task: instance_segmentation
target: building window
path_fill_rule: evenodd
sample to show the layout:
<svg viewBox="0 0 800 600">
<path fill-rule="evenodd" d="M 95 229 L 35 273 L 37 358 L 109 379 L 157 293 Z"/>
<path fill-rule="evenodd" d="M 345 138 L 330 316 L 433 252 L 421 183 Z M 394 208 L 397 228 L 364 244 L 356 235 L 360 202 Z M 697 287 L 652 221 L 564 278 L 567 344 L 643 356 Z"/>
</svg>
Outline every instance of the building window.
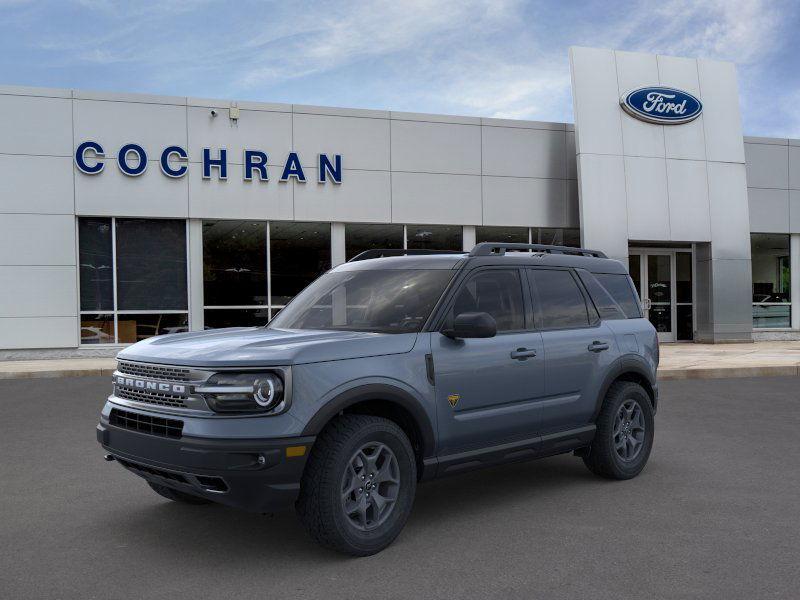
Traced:
<svg viewBox="0 0 800 600">
<path fill-rule="evenodd" d="M 530 243 L 530 232 L 529 228 L 523 227 L 508 227 L 486 226 L 476 226 L 476 243 L 487 242 L 520 243 Z"/>
<path fill-rule="evenodd" d="M 789 328 L 791 324 L 790 246 L 790 236 L 786 234 L 751 234 L 751 248 L 753 295 L 753 328 Z"/>
<path fill-rule="evenodd" d="M 206 328 L 264 325 L 298 292 L 331 266 L 330 223 L 239 221 L 220 221 L 203 221 L 204 319 Z"/>
<path fill-rule="evenodd" d="M 406 225 L 407 248 L 412 249 L 423 249 L 452 250 L 460 252 L 463 250 L 463 229 L 461 226 L 439 225 Z"/>
<path fill-rule="evenodd" d="M 78 219 L 80 278 L 81 344 L 133 343 L 151 336 L 188 330 L 188 311 L 186 225 L 184 220 L 100 218 L 89 217 Z"/>
<path fill-rule="evenodd" d="M 384 224 L 345 224 L 345 251 L 346 261 L 363 252 L 372 249 L 402 249 L 404 242 L 404 225 Z"/>
</svg>

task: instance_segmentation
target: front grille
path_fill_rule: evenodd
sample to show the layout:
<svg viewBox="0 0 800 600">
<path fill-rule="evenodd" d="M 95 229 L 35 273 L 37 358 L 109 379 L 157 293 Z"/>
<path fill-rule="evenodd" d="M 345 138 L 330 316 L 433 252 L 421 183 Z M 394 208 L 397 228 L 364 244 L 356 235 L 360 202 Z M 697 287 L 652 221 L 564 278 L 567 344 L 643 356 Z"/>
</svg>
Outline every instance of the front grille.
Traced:
<svg viewBox="0 0 800 600">
<path fill-rule="evenodd" d="M 115 390 L 114 395 L 120 398 L 135 401 L 165 406 L 184 408 L 187 406 L 182 396 L 154 391 L 147 391 L 125 388 L 117 386 Z"/>
<path fill-rule="evenodd" d="M 190 380 L 190 369 L 160 365 L 153 365 L 119 360 L 117 370 L 121 373 L 136 376 L 171 381 L 181 382 Z"/>
<path fill-rule="evenodd" d="M 111 425 L 146 434 L 163 437 L 174 438 L 181 438 L 183 426 L 183 421 L 175 419 L 169 419 L 141 414 L 114 408 L 111 410 L 109 421 Z"/>
</svg>

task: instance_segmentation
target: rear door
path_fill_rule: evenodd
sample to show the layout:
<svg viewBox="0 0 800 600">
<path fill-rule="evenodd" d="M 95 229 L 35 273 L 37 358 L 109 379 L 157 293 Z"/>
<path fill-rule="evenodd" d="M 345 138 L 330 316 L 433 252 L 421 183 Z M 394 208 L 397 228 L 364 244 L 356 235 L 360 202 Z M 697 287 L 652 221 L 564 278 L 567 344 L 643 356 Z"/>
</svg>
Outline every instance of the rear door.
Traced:
<svg viewBox="0 0 800 600">
<path fill-rule="evenodd" d="M 586 425 L 591 421 L 604 373 L 616 356 L 616 342 L 612 332 L 600 319 L 596 310 L 573 272 L 569 269 L 543 268 L 529 268 L 527 272 L 538 327 L 542 334 L 545 356 L 546 397 L 540 404 L 541 431 L 543 435 Z"/>
<path fill-rule="evenodd" d="M 432 333 L 431 342 L 435 373 L 436 402 L 441 455 L 491 445 L 510 440 L 536 437 L 538 431 L 537 402 L 545 393 L 542 335 L 533 329 L 533 319 L 523 271 L 517 268 L 480 268 L 467 276 L 455 293 L 448 307 L 442 328 L 446 328 L 459 313 L 477 311 L 489 313 L 497 322 L 497 335 L 491 338 L 477 339 L 451 339 L 438 332 Z"/>
</svg>

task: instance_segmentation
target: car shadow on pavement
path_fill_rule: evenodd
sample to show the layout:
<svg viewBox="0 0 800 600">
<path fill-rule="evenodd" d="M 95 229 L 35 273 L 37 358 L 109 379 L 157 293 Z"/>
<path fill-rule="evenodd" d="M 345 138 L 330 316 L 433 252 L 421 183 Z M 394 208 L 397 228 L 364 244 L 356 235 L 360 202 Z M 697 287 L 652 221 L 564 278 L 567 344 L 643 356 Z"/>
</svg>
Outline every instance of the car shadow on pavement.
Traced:
<svg viewBox="0 0 800 600">
<path fill-rule="evenodd" d="M 302 554 L 303 558 L 325 562 L 348 559 L 318 546 L 307 536 L 293 511 L 288 510 L 269 515 L 254 514 L 218 505 L 189 506 L 166 501 L 153 494 L 151 503 L 143 505 L 140 497 L 134 506 L 113 506 L 104 517 L 98 517 L 93 526 L 106 537 L 111 534 L 126 546 L 126 550 L 159 554 L 176 551 L 187 560 L 214 563 L 222 556 L 237 555 L 239 568 L 259 567 L 265 558 L 273 556 L 287 557 Z M 445 527 L 471 521 L 483 515 L 489 506 L 495 517 L 509 507 L 571 489 L 605 483 L 587 472 L 579 459 L 563 456 L 538 461 L 510 464 L 439 479 L 419 485 L 413 511 L 405 530 L 397 542 L 401 544 L 404 537 L 413 538 L 431 526 Z M 161 545 L 160 552 L 153 548 Z"/>
</svg>

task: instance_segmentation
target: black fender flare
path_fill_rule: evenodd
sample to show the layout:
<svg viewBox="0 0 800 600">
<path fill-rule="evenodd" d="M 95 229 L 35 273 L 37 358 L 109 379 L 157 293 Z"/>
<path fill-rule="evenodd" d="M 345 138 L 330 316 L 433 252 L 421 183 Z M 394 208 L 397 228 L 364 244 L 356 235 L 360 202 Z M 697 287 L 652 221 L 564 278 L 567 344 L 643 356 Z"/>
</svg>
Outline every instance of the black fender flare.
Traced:
<svg viewBox="0 0 800 600">
<path fill-rule="evenodd" d="M 329 421 L 337 414 L 351 406 L 364 401 L 378 400 L 396 404 L 410 414 L 416 425 L 422 439 L 424 459 L 434 455 L 436 446 L 434 430 L 431 420 L 420 401 L 409 392 L 393 385 L 382 383 L 371 383 L 361 385 L 344 391 L 326 402 L 314 416 L 308 421 L 301 435 L 318 435 Z"/>
<path fill-rule="evenodd" d="M 601 410 L 602 404 L 611 385 L 621 376 L 629 373 L 633 373 L 640 376 L 648 382 L 653 393 L 648 395 L 650 395 L 653 409 L 655 411 L 657 407 L 657 386 L 655 374 L 647 361 L 641 356 L 632 354 L 623 356 L 616 360 L 610 367 L 599 390 L 592 421 L 596 420 Z"/>
</svg>

